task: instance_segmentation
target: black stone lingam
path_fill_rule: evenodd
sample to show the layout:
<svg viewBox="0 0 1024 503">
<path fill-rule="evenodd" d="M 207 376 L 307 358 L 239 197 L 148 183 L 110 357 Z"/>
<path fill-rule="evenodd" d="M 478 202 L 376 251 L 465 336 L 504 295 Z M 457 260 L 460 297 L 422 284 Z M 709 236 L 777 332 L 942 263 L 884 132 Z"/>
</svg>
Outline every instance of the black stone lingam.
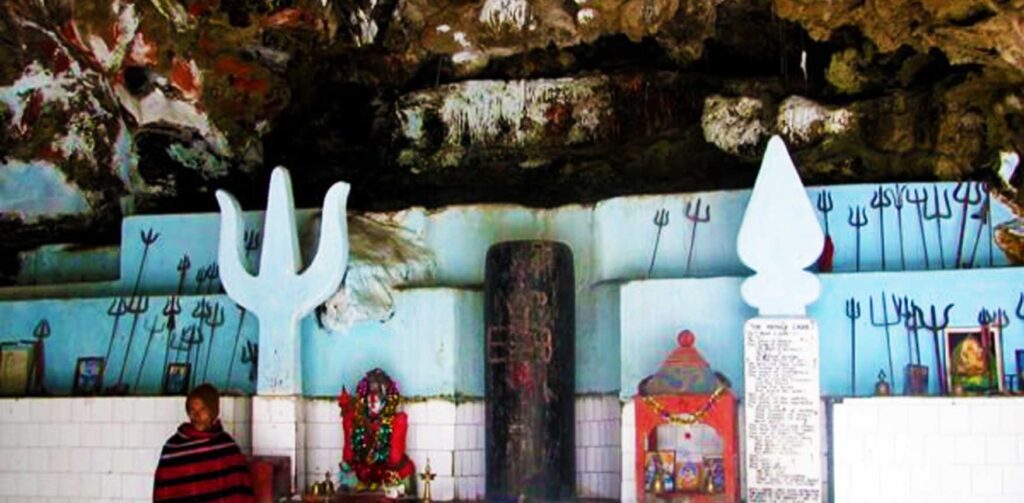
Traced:
<svg viewBox="0 0 1024 503">
<path fill-rule="evenodd" d="M 546 241 L 516 241 L 499 243 L 491 247 L 486 258 L 485 300 L 486 477 L 486 496 L 488 501 L 551 500 L 572 500 L 575 485 L 574 422 L 575 400 L 574 351 L 575 325 L 573 257 L 570 248 L 562 243 Z"/>
</svg>

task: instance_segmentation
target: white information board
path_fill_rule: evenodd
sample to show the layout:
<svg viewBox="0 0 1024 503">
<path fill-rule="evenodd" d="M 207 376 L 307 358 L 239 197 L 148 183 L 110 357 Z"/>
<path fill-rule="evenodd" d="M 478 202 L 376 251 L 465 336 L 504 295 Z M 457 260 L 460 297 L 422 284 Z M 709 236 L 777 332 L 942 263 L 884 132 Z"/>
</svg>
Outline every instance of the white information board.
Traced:
<svg viewBox="0 0 1024 503">
<path fill-rule="evenodd" d="M 745 460 L 748 502 L 782 503 L 797 502 L 823 502 L 822 486 L 821 415 L 818 326 L 814 320 L 806 318 L 754 318 L 746 322 L 744 329 L 745 405 Z"/>
</svg>

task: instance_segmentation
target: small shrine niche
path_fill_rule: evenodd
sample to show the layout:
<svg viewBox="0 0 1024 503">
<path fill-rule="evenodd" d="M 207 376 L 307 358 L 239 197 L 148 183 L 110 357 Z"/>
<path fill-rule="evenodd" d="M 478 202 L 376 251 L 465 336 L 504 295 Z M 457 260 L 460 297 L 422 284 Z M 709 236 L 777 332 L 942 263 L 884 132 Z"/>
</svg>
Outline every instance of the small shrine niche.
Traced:
<svg viewBox="0 0 1024 503">
<path fill-rule="evenodd" d="M 726 378 L 712 369 L 694 346 L 696 337 L 691 331 L 685 330 L 677 335 L 678 345 L 664 361 L 658 371 L 641 381 L 635 400 L 636 422 L 636 458 L 635 463 L 638 499 L 642 501 L 739 502 L 736 399 Z"/>
</svg>

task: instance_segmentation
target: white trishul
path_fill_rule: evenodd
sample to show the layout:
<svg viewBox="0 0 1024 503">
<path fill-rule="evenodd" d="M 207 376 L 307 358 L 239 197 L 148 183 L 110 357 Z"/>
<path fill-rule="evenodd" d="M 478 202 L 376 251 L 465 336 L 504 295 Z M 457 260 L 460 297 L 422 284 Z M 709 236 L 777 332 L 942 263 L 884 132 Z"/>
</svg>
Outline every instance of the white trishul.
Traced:
<svg viewBox="0 0 1024 503">
<path fill-rule="evenodd" d="M 343 182 L 334 183 L 325 196 L 318 249 L 312 264 L 300 274 L 301 263 L 290 177 L 286 169 L 279 167 L 272 172 L 259 270 L 256 277 L 246 271 L 243 260 L 242 237 L 244 229 L 240 206 L 234 197 L 226 191 L 218 190 L 216 195 L 221 211 L 221 224 L 218 257 L 221 281 L 229 297 L 256 315 L 259 321 L 259 351 L 257 389 L 258 395 L 298 395 L 302 393 L 301 370 L 300 319 L 336 292 L 343 278 L 349 255 L 346 208 L 349 185 Z"/>
</svg>

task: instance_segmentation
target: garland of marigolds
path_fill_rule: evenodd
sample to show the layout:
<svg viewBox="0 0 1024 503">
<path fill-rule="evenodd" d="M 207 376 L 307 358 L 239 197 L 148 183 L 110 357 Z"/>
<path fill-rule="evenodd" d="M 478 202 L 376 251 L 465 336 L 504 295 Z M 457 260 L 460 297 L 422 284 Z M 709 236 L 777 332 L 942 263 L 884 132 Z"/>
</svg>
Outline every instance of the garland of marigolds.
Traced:
<svg viewBox="0 0 1024 503">
<path fill-rule="evenodd" d="M 385 463 L 388 459 L 392 433 L 392 424 L 397 408 L 399 400 L 398 393 L 393 383 L 388 386 L 386 396 L 381 398 L 385 400 L 385 406 L 378 416 L 379 424 L 375 435 L 366 434 L 370 428 L 370 418 L 371 414 L 368 397 L 368 393 L 359 393 L 359 400 L 356 409 L 354 429 L 352 434 L 355 460 L 374 465 Z"/>
<path fill-rule="evenodd" d="M 697 411 L 690 413 L 672 414 L 652 396 L 644 396 L 642 400 L 665 420 L 673 424 L 682 425 L 690 425 L 701 422 L 703 417 L 707 414 L 717 401 L 724 393 L 727 388 L 726 386 L 719 385 L 708 399 Z"/>
</svg>

